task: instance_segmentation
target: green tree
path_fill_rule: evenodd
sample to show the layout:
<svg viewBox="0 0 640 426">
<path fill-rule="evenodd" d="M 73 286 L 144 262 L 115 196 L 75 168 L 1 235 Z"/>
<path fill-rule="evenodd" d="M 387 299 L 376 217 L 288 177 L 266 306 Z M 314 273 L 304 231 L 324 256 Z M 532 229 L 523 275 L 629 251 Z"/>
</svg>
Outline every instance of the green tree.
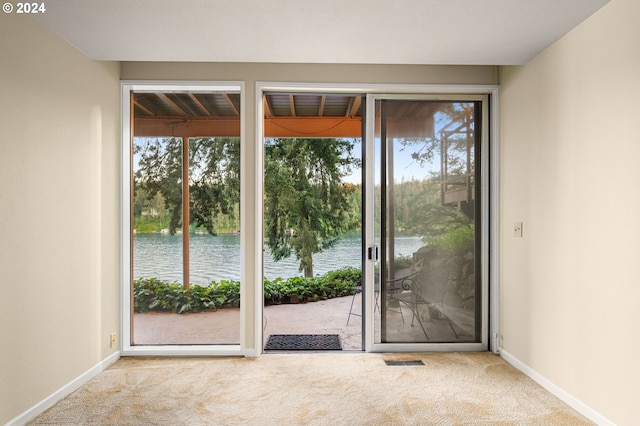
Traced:
<svg viewBox="0 0 640 426">
<path fill-rule="evenodd" d="M 425 241 L 431 244 L 435 244 L 450 232 L 460 228 L 464 228 L 468 230 L 473 230 L 474 226 L 474 220 L 470 218 L 454 206 L 442 205 L 440 199 L 439 177 L 433 177 L 433 178 L 418 182 L 418 186 L 415 186 L 409 198 L 409 202 L 411 207 L 406 220 L 406 228 L 409 233 L 422 236 Z"/>
<path fill-rule="evenodd" d="M 265 143 L 265 230 L 267 241 L 276 261 L 295 254 L 300 263 L 300 269 L 308 277 L 313 276 L 313 255 L 334 245 L 341 234 L 357 227 L 360 221 L 359 186 L 343 183 L 342 179 L 357 161 L 352 155 L 353 143 L 343 139 L 271 139 Z M 238 138 L 194 138 L 189 141 L 189 162 L 190 224 L 206 228 L 211 234 L 221 225 L 227 227 L 238 223 L 236 217 L 239 210 L 240 175 L 240 144 Z M 175 138 L 150 138 L 135 141 L 134 149 L 135 169 L 134 183 L 136 194 L 144 195 L 146 203 L 152 199 L 162 199 L 169 219 L 169 232 L 173 234 L 182 224 L 182 140 Z M 141 214 L 144 204 L 135 200 L 136 212 Z"/>
<path fill-rule="evenodd" d="M 189 180 L 190 224 L 206 228 L 210 233 L 214 233 L 214 224 L 220 215 L 234 217 L 238 210 L 240 186 L 240 144 L 238 138 L 194 138 L 189 141 Z M 169 233 L 174 234 L 182 225 L 182 170 L 183 166 L 182 151 L 182 140 L 177 138 L 149 138 L 134 141 L 134 155 L 137 162 L 134 176 L 135 194 L 143 194 L 149 200 L 161 195 L 169 216 Z"/>
<path fill-rule="evenodd" d="M 405 193 L 401 186 L 398 190 L 400 203 L 396 208 L 396 217 L 405 227 L 407 231 L 421 236 L 431 244 L 436 244 L 454 234 L 458 235 L 473 236 L 474 222 L 473 209 L 465 209 L 454 203 L 444 205 L 441 197 L 446 191 L 468 189 L 475 169 L 475 154 L 473 133 L 475 129 L 474 103 L 451 102 L 441 104 L 438 112 L 435 116 L 439 130 L 438 136 L 426 138 L 404 138 L 400 142 L 404 149 L 409 150 L 412 159 L 422 166 L 433 165 L 438 161 L 440 165 L 440 172 L 431 171 L 431 177 L 417 183 L 418 186 Z M 408 199 L 410 209 L 402 209 Z"/>
<path fill-rule="evenodd" d="M 238 138 L 198 138 L 190 140 L 189 153 L 190 222 L 199 226 L 205 227 L 210 234 L 215 233 L 215 225 L 221 222 L 227 224 L 232 221 L 237 224 L 237 216 L 240 194 L 240 142 Z M 219 221 L 220 216 L 225 216 L 228 220 Z"/>
<path fill-rule="evenodd" d="M 313 139 L 297 138 L 289 139 L 279 138 L 267 140 L 265 144 L 265 214 L 264 223 L 267 243 L 276 261 L 290 256 L 294 253 L 299 263 L 300 271 L 304 271 L 305 277 L 313 277 L 313 254 L 333 246 L 338 239 L 339 235 L 355 228 L 358 223 L 353 214 L 350 194 L 356 187 L 342 183 L 342 178 L 350 172 L 350 167 L 357 161 L 352 155 L 353 144 L 349 141 L 340 139 Z"/>
<path fill-rule="evenodd" d="M 169 213 L 169 232 L 175 234 L 177 228 L 181 226 L 182 220 L 182 141 L 178 138 L 147 138 L 145 139 L 136 139 L 134 145 L 134 157 L 137 161 L 134 172 L 134 194 L 146 194 L 147 200 L 155 198 L 158 194 L 162 195 L 166 209 Z"/>
</svg>

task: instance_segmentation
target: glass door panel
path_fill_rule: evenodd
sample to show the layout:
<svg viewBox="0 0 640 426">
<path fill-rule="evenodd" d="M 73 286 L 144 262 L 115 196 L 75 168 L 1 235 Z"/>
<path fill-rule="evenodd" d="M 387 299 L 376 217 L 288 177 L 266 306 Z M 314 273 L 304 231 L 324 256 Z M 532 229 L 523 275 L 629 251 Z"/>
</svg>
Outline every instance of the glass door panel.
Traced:
<svg viewBox="0 0 640 426">
<path fill-rule="evenodd" d="M 480 172 L 479 153 L 482 102 L 473 100 L 377 99 L 375 103 L 372 153 L 374 158 L 373 189 L 373 242 L 379 252 L 379 261 L 375 265 L 369 289 L 373 288 L 373 345 L 394 344 L 409 347 L 413 344 L 478 343 L 482 342 L 482 292 L 480 255 L 480 188 L 476 184 Z"/>
<path fill-rule="evenodd" d="M 233 91 L 216 92 L 144 91 L 132 93 L 132 224 L 131 345 L 240 345 L 240 340 L 240 128 L 240 95 Z"/>
</svg>

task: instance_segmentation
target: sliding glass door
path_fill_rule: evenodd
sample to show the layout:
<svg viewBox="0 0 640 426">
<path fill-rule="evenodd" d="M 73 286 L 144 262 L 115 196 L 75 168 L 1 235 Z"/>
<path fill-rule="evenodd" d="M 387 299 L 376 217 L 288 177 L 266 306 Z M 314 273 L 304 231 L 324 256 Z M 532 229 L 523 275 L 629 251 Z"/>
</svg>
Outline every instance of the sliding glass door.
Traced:
<svg viewBox="0 0 640 426">
<path fill-rule="evenodd" d="M 486 134 L 486 96 L 439 97 L 435 99 L 423 96 L 392 96 L 370 95 L 368 101 L 368 212 L 367 241 L 369 260 L 366 264 L 367 291 L 369 295 L 368 348 L 374 350 L 474 350 L 486 348 L 487 290 L 483 272 L 486 268 L 486 248 L 483 243 L 484 196 L 482 189 L 484 160 L 482 148 Z"/>
</svg>

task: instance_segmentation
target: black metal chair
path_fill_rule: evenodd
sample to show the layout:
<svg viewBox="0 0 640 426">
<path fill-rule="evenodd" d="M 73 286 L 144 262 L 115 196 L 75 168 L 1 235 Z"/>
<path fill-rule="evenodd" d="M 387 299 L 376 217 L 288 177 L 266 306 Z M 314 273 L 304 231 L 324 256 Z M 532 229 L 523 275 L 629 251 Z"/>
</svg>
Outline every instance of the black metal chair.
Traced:
<svg viewBox="0 0 640 426">
<path fill-rule="evenodd" d="M 440 291 L 428 291 L 434 288 L 428 288 L 428 272 L 424 269 L 413 273 L 407 276 L 390 281 L 389 284 L 397 286 L 401 291 L 389 293 L 389 300 L 396 300 L 410 309 L 412 313 L 412 318 L 411 325 L 413 328 L 416 318 L 425 336 L 429 341 L 429 337 L 421 318 L 419 308 L 421 305 L 425 305 L 432 311 L 439 312 L 448 323 L 455 337 L 458 338 L 458 335 L 454 328 L 450 319 L 445 311 L 444 303 L 444 285 Z"/>
<path fill-rule="evenodd" d="M 353 315 L 357 316 L 361 316 L 361 314 L 353 311 L 353 307 L 356 295 L 362 293 L 362 285 L 354 287 L 355 291 L 353 295 L 351 303 L 347 321 L 347 325 L 349 325 L 350 317 Z M 380 288 L 380 284 L 376 280 L 375 287 L 375 305 L 374 309 L 380 312 L 379 300 Z M 394 288 L 386 287 L 387 295 L 402 289 L 398 288 Z M 404 322 L 404 318 L 401 308 L 397 311 L 402 317 L 403 324 Z"/>
<path fill-rule="evenodd" d="M 362 291 L 362 285 L 359 286 L 355 286 L 354 289 L 355 291 L 353 295 L 351 303 L 348 317 L 346 325 L 349 325 L 350 317 L 353 315 L 358 316 L 362 316 L 360 315 L 362 314 L 353 312 L 353 307 L 356 295 L 361 293 Z"/>
</svg>

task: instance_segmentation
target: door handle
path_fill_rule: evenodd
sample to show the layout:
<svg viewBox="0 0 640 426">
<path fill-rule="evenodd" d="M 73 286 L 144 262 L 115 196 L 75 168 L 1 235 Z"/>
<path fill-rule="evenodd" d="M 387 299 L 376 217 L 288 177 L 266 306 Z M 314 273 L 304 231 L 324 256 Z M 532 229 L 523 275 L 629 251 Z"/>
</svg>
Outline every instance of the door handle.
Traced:
<svg viewBox="0 0 640 426">
<path fill-rule="evenodd" d="M 377 245 L 373 245 L 375 246 L 368 247 L 368 256 L 367 254 L 368 259 L 373 261 L 376 262 L 379 260 L 379 249 Z"/>
</svg>

